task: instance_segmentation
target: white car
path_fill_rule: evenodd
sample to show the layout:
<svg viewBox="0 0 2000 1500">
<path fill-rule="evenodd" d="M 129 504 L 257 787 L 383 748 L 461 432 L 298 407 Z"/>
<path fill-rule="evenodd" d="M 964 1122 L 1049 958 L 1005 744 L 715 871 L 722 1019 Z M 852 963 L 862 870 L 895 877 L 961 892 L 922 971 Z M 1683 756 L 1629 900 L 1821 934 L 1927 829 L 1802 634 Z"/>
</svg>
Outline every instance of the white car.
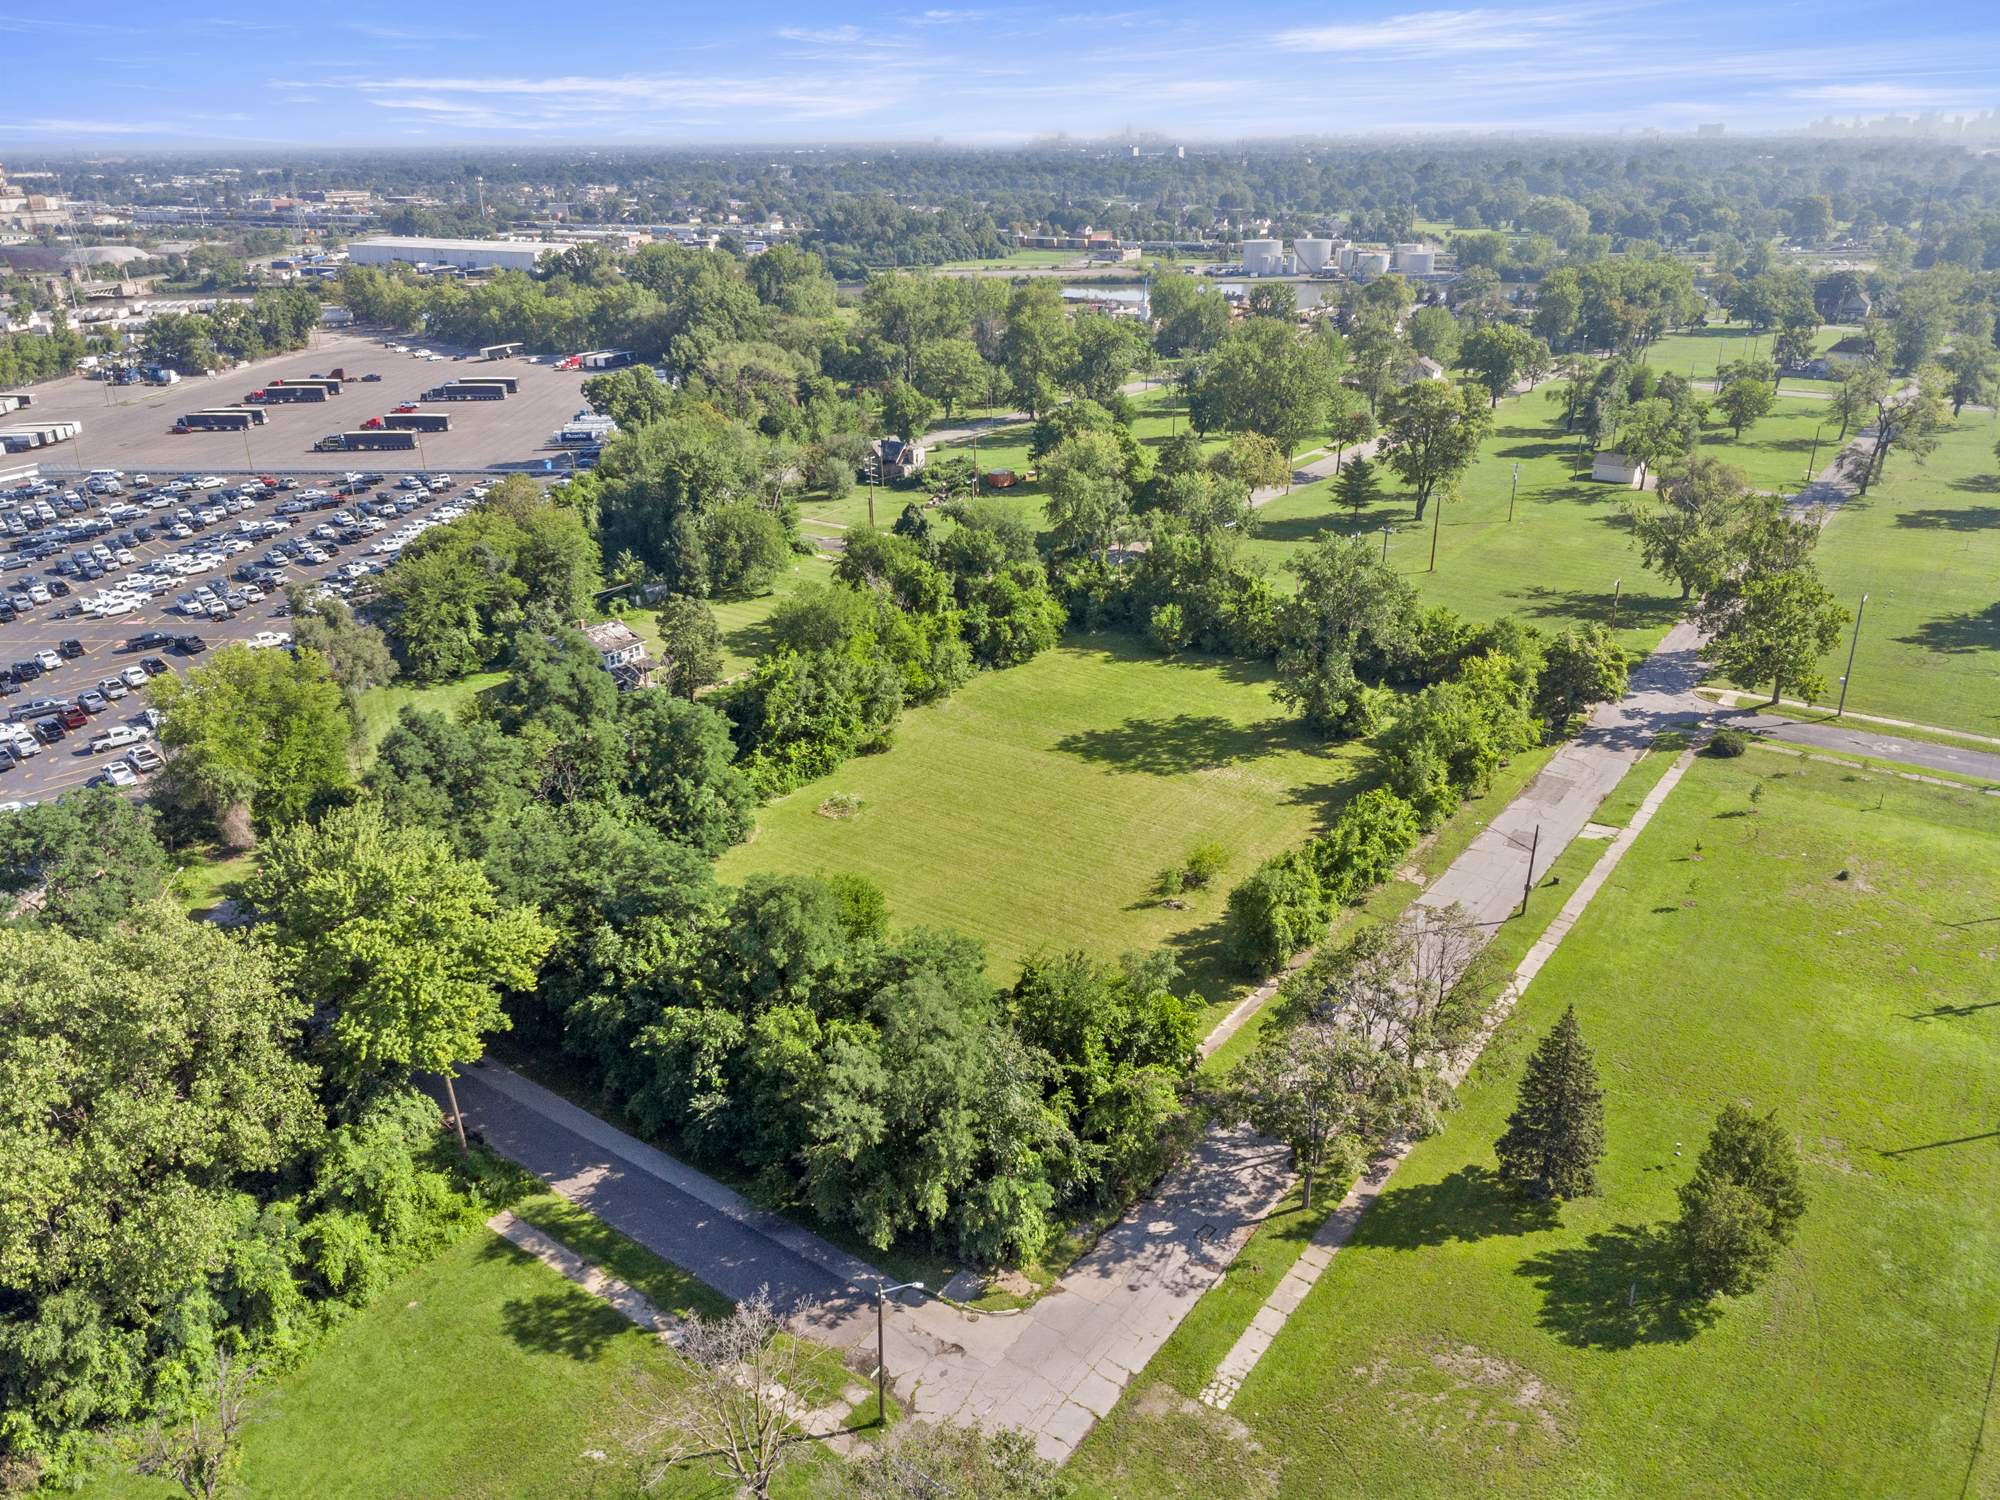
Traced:
<svg viewBox="0 0 2000 1500">
<path fill-rule="evenodd" d="M 243 586 L 242 593 L 245 599 L 254 604 L 262 602 L 265 596 L 263 590 L 254 584 Z"/>
<path fill-rule="evenodd" d="M 105 768 L 103 774 L 104 779 L 113 786 L 123 788 L 139 785 L 138 774 L 127 764 L 121 760 L 110 763 Z"/>
<path fill-rule="evenodd" d="M 245 644 L 252 649 L 275 649 L 289 646 L 294 638 L 289 632 L 275 632 L 266 630 L 257 632 Z"/>
<path fill-rule="evenodd" d="M 55 650 L 43 649 L 36 652 L 34 658 L 45 672 L 51 672 L 61 667 L 62 659 Z"/>
<path fill-rule="evenodd" d="M 194 485 L 195 489 L 204 491 L 222 488 L 225 481 L 219 477 L 211 475 L 199 478 Z"/>
<path fill-rule="evenodd" d="M 94 754 L 113 749 L 120 749 L 139 744 L 150 738 L 152 732 L 148 729 L 124 725 L 120 725 L 101 731 L 90 740 L 90 751 Z"/>
<path fill-rule="evenodd" d="M 30 599 L 36 604 L 45 604 L 50 602 L 50 594 L 46 587 L 38 582 L 28 586 L 27 593 Z"/>
<path fill-rule="evenodd" d="M 124 683 L 130 688 L 136 689 L 145 687 L 150 680 L 148 675 L 143 668 L 135 665 L 124 669 L 120 675 Z"/>
</svg>

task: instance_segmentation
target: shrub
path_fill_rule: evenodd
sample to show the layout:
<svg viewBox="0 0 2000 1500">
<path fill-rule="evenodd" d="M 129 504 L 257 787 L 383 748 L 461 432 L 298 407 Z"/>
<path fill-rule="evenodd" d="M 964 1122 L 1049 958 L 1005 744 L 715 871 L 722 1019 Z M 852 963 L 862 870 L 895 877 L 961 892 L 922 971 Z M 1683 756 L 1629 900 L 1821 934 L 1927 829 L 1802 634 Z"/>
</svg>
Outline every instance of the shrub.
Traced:
<svg viewBox="0 0 2000 1500">
<path fill-rule="evenodd" d="M 1303 850 L 1287 850 L 1269 859 L 1229 894 L 1224 940 L 1225 955 L 1248 972 L 1261 976 L 1275 972 L 1299 951 L 1314 944 L 1323 934 L 1326 921 L 1326 901 L 1313 862 Z"/>
<path fill-rule="evenodd" d="M 1198 889 L 1205 887 L 1226 868 L 1231 858 L 1230 852 L 1222 846 L 1212 841 L 1199 844 L 1185 856 L 1182 867 L 1185 883 L 1189 887 Z"/>
<path fill-rule="evenodd" d="M 1723 729 L 1716 732 L 1709 742 L 1708 750 L 1712 755 L 1722 758 L 1735 758 L 1744 754 L 1750 742 L 1750 736 L 1743 731 L 1732 729 Z"/>
<path fill-rule="evenodd" d="M 1343 808 L 1332 829 L 1310 846 L 1317 874 L 1329 903 L 1345 904 L 1388 878 L 1420 837 L 1419 809 L 1392 792 L 1377 788 L 1353 799 Z"/>
</svg>

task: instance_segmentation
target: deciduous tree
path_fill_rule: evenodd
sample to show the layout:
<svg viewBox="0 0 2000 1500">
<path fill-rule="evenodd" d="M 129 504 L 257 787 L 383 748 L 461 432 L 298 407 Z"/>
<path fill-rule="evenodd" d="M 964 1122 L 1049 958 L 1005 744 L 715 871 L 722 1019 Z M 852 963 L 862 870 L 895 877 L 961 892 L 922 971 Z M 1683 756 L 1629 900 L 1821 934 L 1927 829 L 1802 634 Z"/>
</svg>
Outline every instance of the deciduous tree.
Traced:
<svg viewBox="0 0 2000 1500">
<path fill-rule="evenodd" d="M 1469 390 L 1441 380 L 1417 380 L 1390 395 L 1383 404 L 1383 437 L 1377 453 L 1417 495 L 1416 518 L 1420 520 L 1439 486 L 1455 484 L 1476 459 L 1480 443 L 1491 430 L 1491 416 Z"/>
</svg>

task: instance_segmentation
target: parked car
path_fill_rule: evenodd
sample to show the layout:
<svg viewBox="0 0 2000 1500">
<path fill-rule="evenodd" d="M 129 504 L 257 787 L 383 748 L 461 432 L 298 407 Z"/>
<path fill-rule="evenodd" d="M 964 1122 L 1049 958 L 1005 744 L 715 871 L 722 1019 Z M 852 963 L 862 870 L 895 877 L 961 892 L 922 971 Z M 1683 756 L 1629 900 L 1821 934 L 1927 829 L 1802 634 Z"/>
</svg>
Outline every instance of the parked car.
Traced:
<svg viewBox="0 0 2000 1500">
<path fill-rule="evenodd" d="M 107 784 L 119 788 L 126 788 L 138 785 L 139 779 L 133 768 L 121 760 L 113 762 L 105 767 L 101 777 Z"/>
<path fill-rule="evenodd" d="M 151 730 L 125 725 L 119 725 L 98 732 L 90 741 L 89 750 L 94 754 L 114 749 L 123 749 L 140 743 L 150 738 Z"/>
<path fill-rule="evenodd" d="M 87 654 L 87 649 L 79 639 L 75 638 L 61 640 L 58 648 L 63 658 L 68 659 L 79 658 Z"/>
<path fill-rule="evenodd" d="M 149 774 L 162 768 L 165 763 L 163 757 L 149 744 L 141 743 L 128 752 L 124 760 L 136 771 L 145 774 Z"/>
</svg>

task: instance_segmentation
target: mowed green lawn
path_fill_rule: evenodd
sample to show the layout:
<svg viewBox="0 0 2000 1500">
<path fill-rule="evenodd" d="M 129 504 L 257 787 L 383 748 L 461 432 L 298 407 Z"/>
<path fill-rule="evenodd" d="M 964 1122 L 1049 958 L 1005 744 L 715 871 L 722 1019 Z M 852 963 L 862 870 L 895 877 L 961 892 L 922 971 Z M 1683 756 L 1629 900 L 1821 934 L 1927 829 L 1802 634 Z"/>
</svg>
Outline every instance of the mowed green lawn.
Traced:
<svg viewBox="0 0 2000 1500">
<path fill-rule="evenodd" d="M 1625 1500 L 1830 1496 L 1949 1500 L 2000 1493 L 2000 1453 L 1987 1412 L 2000 1320 L 1999 929 L 1993 926 L 2000 801 L 1756 752 L 1739 761 L 1698 760 L 1533 985 L 1468 1084 L 1443 1133 L 1417 1147 L 1221 1418 L 1192 1402 L 1258 1303 L 1232 1294 L 1294 1256 L 1298 1237 L 1268 1236 L 1178 1331 L 1072 1463 L 1085 1498 L 1196 1495 L 1431 1497 L 1450 1493 Z M 1773 1273 L 1749 1296 L 1708 1307 L 1680 1295 L 1660 1238 L 1715 1113 L 1732 1099 L 1778 1115 L 1804 1156 L 1810 1209 Z M 1528 1048 L 1573 1001 L 1605 1084 L 1608 1146 L 1599 1196 L 1546 1210 L 1496 1186 L 1493 1156 Z"/>
<path fill-rule="evenodd" d="M 1851 613 L 1867 593 L 1848 704 L 1848 709 L 2000 737 L 2000 484 L 1992 445 L 2000 430 L 1991 415 L 1967 412 L 1923 468 L 1891 452 L 1886 479 L 1863 497 L 1848 501 L 1830 520 L 1816 554 L 1821 576 Z M 1845 666 L 1850 637 L 1822 661 L 1831 703 Z"/>
<path fill-rule="evenodd" d="M 1323 533 L 1366 534 L 1378 548 L 1389 525 L 1387 561 L 1417 587 L 1425 603 L 1446 605 L 1468 618 L 1482 620 L 1510 613 L 1551 633 L 1592 621 L 1614 627 L 1626 647 L 1648 652 L 1681 614 L 1678 592 L 1643 570 L 1631 544 L 1626 512 L 1634 491 L 1577 478 L 1575 439 L 1560 433 L 1560 410 L 1538 393 L 1501 402 L 1493 431 L 1460 486 L 1459 496 L 1416 524 L 1413 497 L 1383 468 L 1384 502 L 1355 515 L 1335 501 L 1333 480 L 1315 482 L 1258 509 L 1247 550 L 1270 569 L 1274 586 L 1289 592 L 1293 582 L 1283 566 L 1299 547 L 1313 545 Z M 1522 466 L 1510 523 L 1509 500 L 1515 464 Z M 1432 530 L 1436 531 L 1437 562 L 1431 571 Z"/>
<path fill-rule="evenodd" d="M 734 884 L 753 871 L 858 873 L 884 888 L 894 925 L 950 925 L 986 940 L 993 979 L 1010 983 L 1021 958 L 1039 948 L 1085 950 L 1107 960 L 1129 949 L 1174 948 L 1206 998 L 1217 1001 L 1242 982 L 1220 964 L 1222 895 L 1261 860 L 1323 827 L 1355 788 L 1366 747 L 1321 745 L 1272 699 L 1267 666 L 1197 658 L 1167 662 L 1126 636 L 1074 636 L 1020 668 L 983 674 L 945 703 L 905 712 L 893 750 L 859 759 L 760 811 L 756 836 L 721 859 L 717 876 Z M 1222 843 L 1234 856 L 1217 889 L 1185 895 L 1185 910 L 1163 907 L 1151 892 L 1156 875 L 1207 839 Z M 836 820 L 817 811 L 836 792 L 862 798 L 860 815 Z"/>
<path fill-rule="evenodd" d="M 376 1303 L 343 1326 L 304 1366 L 278 1381 L 269 1419 L 250 1429 L 242 1445 L 241 1492 L 297 1500 L 565 1500 L 579 1496 L 618 1500 L 646 1495 L 725 1498 L 730 1487 L 687 1469 L 649 1491 L 623 1442 L 640 1421 L 627 1403 L 643 1378 L 663 1376 L 670 1368 L 659 1340 L 498 1236 L 482 1228 L 386 1290 Z M 162 1500 L 180 1492 L 165 1482 L 114 1474 L 84 1488 L 85 1500 Z M 647 1286 L 668 1307 L 687 1300 L 684 1289 Z M 782 1492 L 802 1496 L 810 1487 L 802 1472 Z M 715 1296 L 697 1287 L 694 1300 L 707 1309 Z M 570 1228 L 558 1209 L 552 1227 Z"/>
</svg>

